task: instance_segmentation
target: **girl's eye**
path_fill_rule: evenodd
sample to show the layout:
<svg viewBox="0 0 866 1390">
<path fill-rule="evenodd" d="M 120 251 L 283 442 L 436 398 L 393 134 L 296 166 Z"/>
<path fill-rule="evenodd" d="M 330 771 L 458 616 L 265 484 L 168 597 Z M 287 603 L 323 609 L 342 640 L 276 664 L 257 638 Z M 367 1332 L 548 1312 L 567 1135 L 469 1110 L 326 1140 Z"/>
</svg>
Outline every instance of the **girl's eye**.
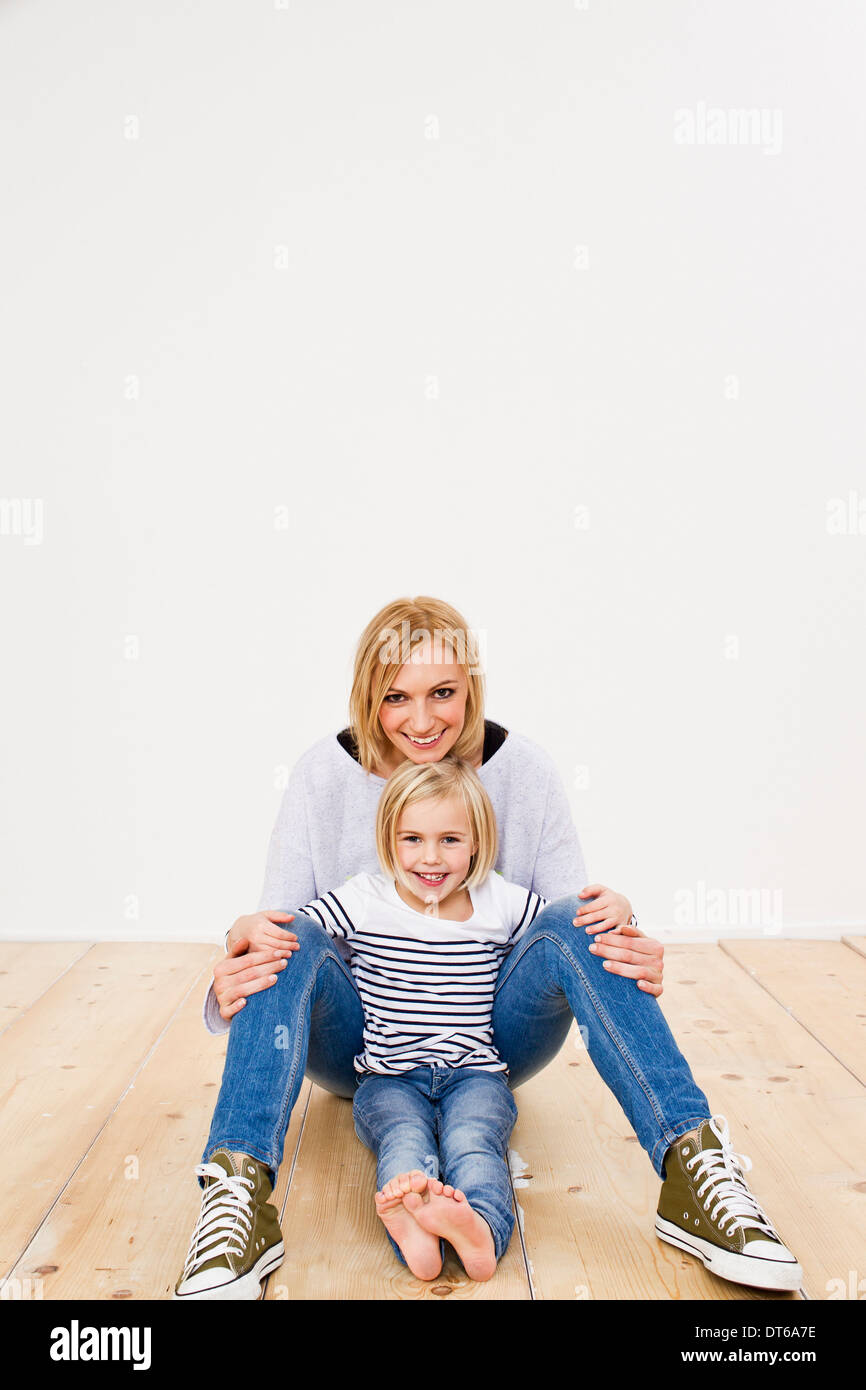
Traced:
<svg viewBox="0 0 866 1390">
<path fill-rule="evenodd" d="M 452 697 L 455 693 L 455 689 L 450 687 L 443 687 L 434 692 L 437 696 L 442 696 L 446 699 Z"/>
<path fill-rule="evenodd" d="M 457 837 L 453 836 L 447 836 L 443 837 L 444 842 L 454 843 L 458 843 Z"/>
<path fill-rule="evenodd" d="M 396 693 L 385 695 L 383 703 L 395 703 L 403 698 L 402 694 Z"/>
</svg>

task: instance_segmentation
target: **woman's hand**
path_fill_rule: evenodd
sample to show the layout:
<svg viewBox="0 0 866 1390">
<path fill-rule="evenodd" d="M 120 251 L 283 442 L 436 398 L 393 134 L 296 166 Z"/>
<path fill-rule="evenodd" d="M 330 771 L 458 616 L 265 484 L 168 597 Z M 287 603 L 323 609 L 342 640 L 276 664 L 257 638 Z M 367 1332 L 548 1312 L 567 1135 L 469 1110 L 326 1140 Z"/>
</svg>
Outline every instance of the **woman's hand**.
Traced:
<svg viewBox="0 0 866 1390">
<path fill-rule="evenodd" d="M 611 972 L 634 979 L 641 990 L 657 997 L 663 992 L 664 947 L 662 943 L 647 936 L 636 927 L 629 924 L 632 913 L 631 904 L 625 896 L 596 883 L 581 890 L 579 897 L 593 897 L 594 901 L 580 909 L 573 923 L 591 934 L 605 934 L 590 946 L 591 952 L 609 963 L 604 966 Z"/>
<path fill-rule="evenodd" d="M 248 996 L 272 986 L 294 950 L 299 949 L 300 944 L 295 934 L 280 927 L 278 922 L 295 920 L 292 914 L 275 910 L 239 917 L 230 930 L 227 940 L 227 954 L 214 968 L 213 986 L 222 1018 L 228 1021 L 244 1006 Z"/>
</svg>

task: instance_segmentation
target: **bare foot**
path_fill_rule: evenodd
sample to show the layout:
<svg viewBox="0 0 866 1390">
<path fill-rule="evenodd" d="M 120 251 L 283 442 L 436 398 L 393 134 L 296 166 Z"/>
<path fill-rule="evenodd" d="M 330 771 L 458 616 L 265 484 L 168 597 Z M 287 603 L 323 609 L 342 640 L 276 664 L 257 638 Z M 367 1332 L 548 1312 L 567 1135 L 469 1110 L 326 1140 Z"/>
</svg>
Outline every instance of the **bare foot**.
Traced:
<svg viewBox="0 0 866 1390">
<path fill-rule="evenodd" d="M 413 1187 L 403 1198 L 403 1204 L 421 1228 L 435 1236 L 445 1238 L 454 1248 L 470 1278 L 480 1282 L 491 1278 L 496 1268 L 495 1244 L 489 1225 L 471 1206 L 462 1191 L 435 1179 L 428 1179 L 425 1192 Z"/>
<path fill-rule="evenodd" d="M 442 1262 L 439 1239 L 418 1223 L 411 1212 L 404 1207 L 404 1196 L 409 1195 L 421 1201 L 429 1180 L 419 1169 L 393 1177 L 375 1197 L 376 1211 L 387 1230 L 399 1247 L 411 1272 L 421 1279 L 430 1281 L 441 1272 Z"/>
</svg>

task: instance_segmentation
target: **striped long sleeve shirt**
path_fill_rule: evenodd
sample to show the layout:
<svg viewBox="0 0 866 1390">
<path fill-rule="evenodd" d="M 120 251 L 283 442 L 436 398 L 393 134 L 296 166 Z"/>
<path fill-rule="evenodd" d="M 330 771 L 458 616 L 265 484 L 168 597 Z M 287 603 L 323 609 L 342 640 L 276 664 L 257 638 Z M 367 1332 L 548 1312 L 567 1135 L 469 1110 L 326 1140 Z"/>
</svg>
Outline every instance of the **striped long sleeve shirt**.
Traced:
<svg viewBox="0 0 866 1390">
<path fill-rule="evenodd" d="M 492 1042 L 492 1013 L 496 978 L 503 960 L 548 900 L 492 872 L 483 883 L 469 890 L 473 913 L 467 921 L 453 921 L 413 909 L 400 898 L 393 881 L 379 874 L 357 873 L 341 886 L 297 909 L 318 922 L 331 936 L 347 943 L 351 968 L 364 1008 L 364 1051 L 353 1059 L 357 1073 L 399 1074 L 419 1066 L 469 1066 L 491 1071 L 507 1071 Z"/>
</svg>

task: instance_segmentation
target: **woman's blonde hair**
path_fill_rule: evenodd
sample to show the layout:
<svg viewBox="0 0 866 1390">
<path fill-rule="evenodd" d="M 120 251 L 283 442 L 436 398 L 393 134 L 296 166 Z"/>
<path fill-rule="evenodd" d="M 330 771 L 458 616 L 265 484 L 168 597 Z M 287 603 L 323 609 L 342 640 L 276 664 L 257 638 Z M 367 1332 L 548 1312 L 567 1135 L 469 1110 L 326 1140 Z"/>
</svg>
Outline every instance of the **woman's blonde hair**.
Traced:
<svg viewBox="0 0 866 1390">
<path fill-rule="evenodd" d="M 448 751 L 455 757 L 477 758 L 483 746 L 484 730 L 484 682 L 476 637 L 457 610 L 443 601 L 427 596 L 399 598 L 384 606 L 368 624 L 360 638 L 355 656 L 352 687 L 349 702 L 350 731 L 355 741 L 361 766 L 368 772 L 385 760 L 391 744 L 379 721 L 379 710 L 396 674 L 411 658 L 413 651 L 426 642 L 431 643 L 433 660 L 447 661 L 450 654 L 464 672 L 468 686 L 464 725 L 454 747 Z"/>
<path fill-rule="evenodd" d="M 378 805 L 376 823 L 376 849 L 383 872 L 390 877 L 397 877 L 405 882 L 405 875 L 400 865 L 397 849 L 398 826 L 403 811 L 412 804 L 429 799 L 441 800 L 454 795 L 461 799 L 467 813 L 474 849 L 463 886 L 470 888 L 483 882 L 495 864 L 498 851 L 498 838 L 495 814 L 489 797 L 478 775 L 469 763 L 449 753 L 437 763 L 417 765 L 408 760 L 388 778 Z"/>
</svg>

